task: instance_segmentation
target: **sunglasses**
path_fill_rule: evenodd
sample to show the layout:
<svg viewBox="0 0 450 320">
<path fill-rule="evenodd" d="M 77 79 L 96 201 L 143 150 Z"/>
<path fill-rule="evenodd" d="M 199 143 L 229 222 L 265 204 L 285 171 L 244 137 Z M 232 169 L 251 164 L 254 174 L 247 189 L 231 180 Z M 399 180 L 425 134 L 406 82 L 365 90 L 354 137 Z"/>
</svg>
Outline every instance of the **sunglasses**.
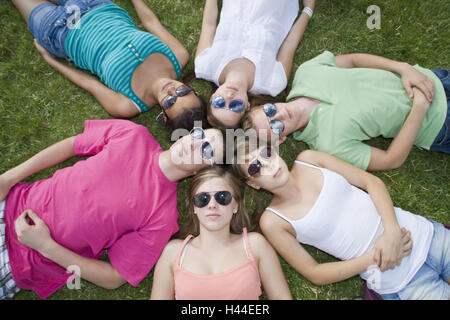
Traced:
<svg viewBox="0 0 450 320">
<path fill-rule="evenodd" d="M 279 120 L 270 120 L 270 118 L 274 116 L 277 112 L 277 108 L 275 104 L 270 103 L 266 103 L 263 107 L 263 110 L 269 121 L 269 125 L 273 133 L 279 135 L 284 131 L 285 127 L 283 123 Z"/>
<path fill-rule="evenodd" d="M 190 131 L 190 135 L 193 139 L 200 140 L 205 140 L 201 145 L 200 150 L 201 156 L 203 160 L 207 160 L 211 162 L 209 163 L 213 166 L 214 150 L 211 143 L 206 139 L 206 135 L 204 131 L 201 127 L 195 127 Z"/>
<path fill-rule="evenodd" d="M 258 159 L 256 159 L 252 161 L 248 167 L 248 174 L 249 178 L 250 176 L 255 178 L 259 176 L 261 172 L 262 164 Z M 272 152 L 270 147 L 265 147 L 260 151 L 259 156 L 264 159 L 269 160 L 272 156 Z"/>
<path fill-rule="evenodd" d="M 243 101 L 239 99 L 235 99 L 237 100 L 232 100 L 229 105 L 228 109 L 236 113 L 241 112 L 245 109 L 245 106 Z M 211 104 L 214 108 L 221 108 L 219 109 L 225 108 L 226 104 L 225 100 L 222 96 L 218 95 L 212 99 Z"/>
<path fill-rule="evenodd" d="M 210 201 L 212 197 L 211 196 L 211 192 L 203 192 L 198 194 L 193 197 L 193 202 L 196 207 L 201 208 L 202 208 L 209 204 Z M 232 200 L 233 196 L 232 195 L 229 191 L 218 191 L 214 193 L 214 198 L 216 202 L 223 206 L 226 206 L 230 204 Z"/>
<path fill-rule="evenodd" d="M 167 110 L 168 109 L 174 105 L 178 97 L 182 97 L 185 96 L 191 92 L 193 92 L 197 94 L 193 88 L 191 86 L 183 84 L 176 88 L 175 93 L 175 95 L 169 94 L 165 97 L 163 99 L 161 102 L 161 106 L 163 110 Z"/>
</svg>

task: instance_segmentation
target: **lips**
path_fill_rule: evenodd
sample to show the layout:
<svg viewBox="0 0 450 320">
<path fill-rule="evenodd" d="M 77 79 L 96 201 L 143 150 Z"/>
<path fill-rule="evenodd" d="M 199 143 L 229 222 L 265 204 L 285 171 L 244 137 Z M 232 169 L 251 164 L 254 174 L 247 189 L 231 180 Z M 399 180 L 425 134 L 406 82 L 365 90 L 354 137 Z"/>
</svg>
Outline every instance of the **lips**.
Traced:
<svg viewBox="0 0 450 320">
<path fill-rule="evenodd" d="M 281 172 L 281 168 L 279 168 L 273 177 L 275 178 L 279 176 Z"/>
<path fill-rule="evenodd" d="M 162 88 L 162 91 L 164 91 L 171 83 L 172 82 L 168 82 L 164 84 Z"/>
<path fill-rule="evenodd" d="M 226 88 L 237 92 L 238 90 L 236 87 L 228 86 Z"/>
<path fill-rule="evenodd" d="M 219 216 L 221 215 L 214 213 L 206 215 L 206 217 L 211 219 L 215 220 L 221 217 Z"/>
</svg>

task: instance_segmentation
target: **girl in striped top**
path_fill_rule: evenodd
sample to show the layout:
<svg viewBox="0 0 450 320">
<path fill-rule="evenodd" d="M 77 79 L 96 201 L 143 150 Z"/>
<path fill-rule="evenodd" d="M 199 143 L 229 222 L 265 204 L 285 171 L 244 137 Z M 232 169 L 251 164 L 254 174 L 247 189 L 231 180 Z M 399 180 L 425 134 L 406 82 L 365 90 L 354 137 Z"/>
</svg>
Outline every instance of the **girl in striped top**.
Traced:
<svg viewBox="0 0 450 320">
<path fill-rule="evenodd" d="M 141 0 L 131 0 L 147 32 L 143 32 L 136 27 L 126 11 L 108 0 L 55 0 L 51 2 L 42 0 L 13 0 L 14 3 L 24 17 L 36 39 L 35 44 L 38 50 L 49 64 L 77 85 L 93 94 L 99 103 L 113 116 L 128 118 L 148 110 L 155 104 L 159 104 L 163 110 L 163 117 L 168 127 L 174 129 L 180 127 L 190 130 L 193 126 L 193 122 L 202 118 L 204 103 L 192 88 L 179 81 L 182 69 L 189 61 L 189 54 L 180 42 L 168 32 L 148 6 Z M 98 77 L 94 77 L 60 62 L 55 57 L 71 59 L 78 68 L 88 70 Z"/>
</svg>

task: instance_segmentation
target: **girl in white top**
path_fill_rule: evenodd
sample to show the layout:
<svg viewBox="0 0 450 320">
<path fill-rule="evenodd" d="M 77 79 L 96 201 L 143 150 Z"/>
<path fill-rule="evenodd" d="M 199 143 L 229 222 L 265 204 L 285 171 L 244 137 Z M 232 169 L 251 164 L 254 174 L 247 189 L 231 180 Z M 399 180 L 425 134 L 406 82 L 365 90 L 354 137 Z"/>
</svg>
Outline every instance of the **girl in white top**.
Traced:
<svg viewBox="0 0 450 320">
<path fill-rule="evenodd" d="M 219 87 L 211 97 L 208 109 L 208 119 L 211 124 L 219 129 L 230 128 L 236 128 L 245 111 L 250 107 L 247 92 L 254 94 L 278 95 L 287 85 L 287 81 L 291 70 L 294 54 L 310 19 L 315 5 L 315 0 L 303 0 L 304 9 L 297 20 L 299 5 L 297 0 L 223 0 L 219 23 L 217 26 L 218 9 L 217 0 L 206 0 L 203 15 L 202 29 L 195 57 L 195 76 L 215 83 Z"/>
<path fill-rule="evenodd" d="M 300 153 L 291 171 L 281 157 L 273 151 L 268 152 L 266 147 L 252 148 L 248 143 L 237 147 L 244 156 L 235 157 L 234 168 L 237 173 L 246 180 L 248 185 L 258 189 L 263 188 L 274 194 L 272 201 L 261 217 L 260 224 L 262 231 L 271 244 L 289 264 L 314 284 L 323 285 L 343 280 L 359 274 L 363 279 L 367 280 L 369 286 L 385 299 L 448 299 L 450 295 L 450 231 L 445 229 L 443 225 L 395 207 L 383 182 L 377 177 L 328 154 L 309 150 Z M 299 243 L 311 245 L 345 261 L 319 264 Z"/>
</svg>

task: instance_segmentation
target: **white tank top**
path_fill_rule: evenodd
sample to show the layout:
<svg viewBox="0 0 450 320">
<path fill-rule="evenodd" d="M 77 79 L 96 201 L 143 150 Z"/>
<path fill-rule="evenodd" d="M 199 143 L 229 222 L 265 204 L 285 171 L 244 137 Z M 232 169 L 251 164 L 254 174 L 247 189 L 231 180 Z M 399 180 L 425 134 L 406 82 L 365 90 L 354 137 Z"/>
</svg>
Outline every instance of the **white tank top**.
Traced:
<svg viewBox="0 0 450 320">
<path fill-rule="evenodd" d="M 384 231 L 381 218 L 369 194 L 350 184 L 344 177 L 330 170 L 318 167 L 296 160 L 296 163 L 320 170 L 323 175 L 323 185 L 320 193 L 313 206 L 305 216 L 297 220 L 292 220 L 287 218 L 275 209 L 270 207 L 266 208 L 291 224 L 296 233 L 296 239 L 301 243 L 313 246 L 341 260 L 347 260 L 358 257 L 372 249 L 377 239 Z M 411 231 L 413 246 L 411 254 L 403 259 L 400 265 L 394 269 L 382 272 L 377 268 L 370 269 L 360 274 L 377 293 L 382 294 L 396 293 L 406 286 L 425 261 L 428 253 L 434 231 L 432 223 L 423 217 L 398 208 L 394 207 L 399 226 Z"/>
<path fill-rule="evenodd" d="M 219 87 L 219 78 L 226 65 L 233 60 L 240 58 L 245 58 L 251 61 L 255 66 L 255 75 L 253 87 L 248 91 L 253 94 L 264 94 L 276 96 L 287 87 L 287 77 L 281 62 L 277 61 L 277 56 L 279 49 L 290 30 L 299 12 L 299 5 L 297 0 L 223 0 L 219 22 L 212 45 L 201 52 L 194 61 L 196 77 L 213 82 Z"/>
</svg>

